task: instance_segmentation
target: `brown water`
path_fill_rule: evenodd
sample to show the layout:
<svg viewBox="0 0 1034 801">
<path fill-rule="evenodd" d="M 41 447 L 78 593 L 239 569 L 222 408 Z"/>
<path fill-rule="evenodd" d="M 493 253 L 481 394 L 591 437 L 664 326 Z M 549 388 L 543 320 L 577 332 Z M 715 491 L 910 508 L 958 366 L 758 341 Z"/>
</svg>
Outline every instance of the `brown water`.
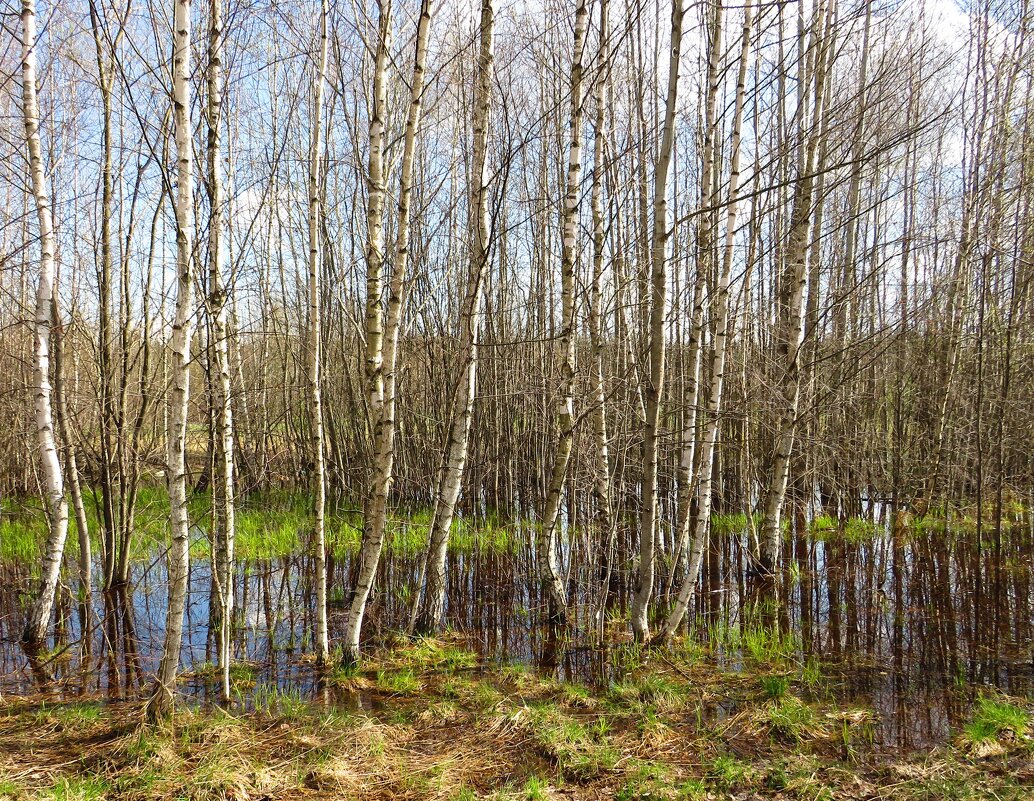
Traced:
<svg viewBox="0 0 1034 801">
<path fill-rule="evenodd" d="M 794 644 L 793 658 L 801 664 L 818 661 L 838 701 L 874 707 L 879 716 L 876 739 L 885 746 L 909 748 L 945 740 L 964 719 L 974 696 L 992 686 L 1018 696 L 1034 694 L 1034 643 L 1032 639 L 1032 575 L 1034 540 L 1029 519 L 1016 520 L 999 540 L 987 532 L 979 543 L 973 531 L 908 529 L 893 536 L 883 530 L 854 543 L 835 533 L 823 540 L 797 534 L 786 538 L 784 563 L 791 565 L 779 578 L 780 612 L 771 620 Z M 517 531 L 513 552 L 485 551 L 450 555 L 448 624 L 488 663 L 526 663 L 564 679 L 602 684 L 615 676 L 617 642 L 599 649 L 586 634 L 597 585 L 587 546 L 564 555 L 570 565 L 573 631 L 570 641 L 558 647 L 538 622 L 542 604 L 530 531 Z M 133 566 L 131 591 L 94 597 L 99 626 L 91 635 L 92 656 L 83 659 L 78 614 L 67 585 L 61 593 L 50 667 L 57 679 L 52 691 L 62 696 L 132 697 L 140 692 L 157 665 L 164 630 L 166 581 L 163 559 Z M 249 662 L 259 692 L 279 691 L 307 698 L 324 697 L 308 654 L 315 606 L 309 559 L 301 556 L 238 563 L 235 659 Z M 712 646 L 711 657 L 724 666 L 749 668 L 749 659 L 736 638 L 715 633 L 757 623 L 757 609 L 774 609 L 770 597 L 756 595 L 748 576 L 745 534 L 714 535 L 696 601 L 693 635 Z M 22 600 L 32 581 L 26 565 L 0 564 L 0 693 L 29 693 L 37 688 L 18 639 L 24 615 Z M 372 648 L 405 626 L 419 560 L 414 556 L 385 557 L 363 632 Z M 215 655 L 210 615 L 210 564 L 196 559 L 192 562 L 182 665 L 201 667 Z M 341 638 L 346 606 L 341 588 L 351 585 L 351 560 L 331 565 L 331 641 Z M 618 615 L 633 581 L 631 560 L 618 564 L 614 615 Z M 184 681 L 182 691 L 203 703 L 215 698 L 213 682 L 201 677 Z M 337 702 L 364 706 L 370 699 L 345 697 Z M 660 576 L 657 593 L 663 599 L 668 578 Z M 625 638 L 620 623 L 614 641 Z M 240 703 L 251 703 L 245 690 Z"/>
</svg>

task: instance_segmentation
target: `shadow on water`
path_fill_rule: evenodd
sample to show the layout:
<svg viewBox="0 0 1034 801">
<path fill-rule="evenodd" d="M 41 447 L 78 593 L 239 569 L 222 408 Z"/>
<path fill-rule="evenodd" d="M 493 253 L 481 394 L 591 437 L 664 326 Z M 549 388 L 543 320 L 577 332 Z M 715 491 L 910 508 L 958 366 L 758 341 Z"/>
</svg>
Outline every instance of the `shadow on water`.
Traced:
<svg viewBox="0 0 1034 801">
<path fill-rule="evenodd" d="M 1029 519 L 1017 520 L 996 552 L 978 548 L 969 527 L 911 524 L 890 530 L 876 524 L 822 527 L 799 518 L 786 538 L 782 572 L 761 593 L 750 579 L 747 532 L 715 526 L 696 597 L 691 634 L 723 668 L 749 668 L 752 655 L 744 631 L 761 625 L 778 632 L 797 664 L 820 664 L 838 701 L 870 705 L 879 715 L 876 740 L 891 747 L 918 747 L 947 738 L 957 728 L 974 696 L 991 686 L 1021 696 L 1034 689 L 1031 619 L 1031 585 L 1034 539 Z M 558 679 L 602 685 L 616 676 L 614 651 L 626 637 L 621 612 L 634 579 L 632 559 L 619 560 L 614 568 L 616 593 L 607 648 L 596 647 L 591 625 L 597 605 L 598 570 L 586 545 L 569 552 L 572 633 L 560 641 L 538 622 L 543 607 L 532 532 L 517 526 L 505 547 L 474 548 L 449 554 L 447 623 L 488 666 L 520 662 Z M 95 595 L 97 628 L 86 651 L 72 589 L 62 584 L 53 639 L 30 659 L 18 642 L 32 576 L 26 564 L 0 564 L 0 692 L 46 691 L 63 699 L 86 695 L 125 699 L 139 696 L 158 664 L 166 614 L 166 574 L 162 559 L 132 566 L 130 588 Z M 243 707 L 272 692 L 368 709 L 381 702 L 372 694 L 336 694 L 323 683 L 308 656 L 315 604 L 310 558 L 295 554 L 260 560 L 241 560 L 236 569 L 235 680 Z M 192 560 L 181 661 L 186 667 L 180 690 L 200 703 L 213 703 L 217 695 L 211 568 L 207 557 Z M 376 649 L 406 625 L 420 559 L 404 552 L 383 560 L 367 616 L 367 645 Z M 332 560 L 330 625 L 332 643 L 342 637 L 353 559 Z M 658 578 L 658 597 L 663 599 L 668 581 L 665 574 Z M 731 711 L 723 707 L 701 713 L 720 717 Z"/>
</svg>

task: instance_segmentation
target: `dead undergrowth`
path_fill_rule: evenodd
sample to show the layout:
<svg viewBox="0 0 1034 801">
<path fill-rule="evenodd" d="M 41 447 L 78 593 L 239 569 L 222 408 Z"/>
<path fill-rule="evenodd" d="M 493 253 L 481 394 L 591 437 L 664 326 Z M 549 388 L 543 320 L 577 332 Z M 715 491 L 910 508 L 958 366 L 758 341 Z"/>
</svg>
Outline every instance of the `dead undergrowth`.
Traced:
<svg viewBox="0 0 1034 801">
<path fill-rule="evenodd" d="M 557 682 L 520 667 L 485 667 L 456 643 L 430 639 L 384 652 L 360 672 L 332 675 L 328 695 L 339 703 L 317 704 L 271 688 L 256 694 L 248 712 L 179 708 L 165 729 L 141 727 L 139 706 L 82 700 L 61 703 L 25 698 L 0 700 L 0 801 L 56 800 L 279 799 L 616 799 L 620 801 L 797 799 L 1014 800 L 1034 797 L 1034 753 L 1029 709 L 1015 699 L 983 699 L 953 743 L 910 754 L 888 752 L 873 744 L 874 714 L 821 701 L 807 677 L 778 664 L 730 673 L 681 650 L 630 654 L 627 666 L 608 686 L 593 688 Z"/>
</svg>

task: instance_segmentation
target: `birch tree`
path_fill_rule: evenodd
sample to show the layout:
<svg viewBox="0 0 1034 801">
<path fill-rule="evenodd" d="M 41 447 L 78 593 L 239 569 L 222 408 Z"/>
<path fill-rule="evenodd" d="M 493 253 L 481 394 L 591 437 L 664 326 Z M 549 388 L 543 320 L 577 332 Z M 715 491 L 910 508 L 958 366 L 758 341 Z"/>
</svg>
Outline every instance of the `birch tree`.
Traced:
<svg viewBox="0 0 1034 801">
<path fill-rule="evenodd" d="M 668 174 L 674 148 L 675 126 L 682 33 L 685 10 L 682 0 L 673 0 L 672 7 L 667 89 L 660 147 L 654 173 L 650 285 L 649 342 L 649 370 L 644 389 L 645 401 L 645 417 L 643 435 L 642 508 L 640 520 L 638 582 L 631 608 L 631 623 L 633 634 L 637 641 L 648 641 L 650 636 L 648 613 L 653 590 L 656 563 L 655 548 L 657 513 L 657 477 L 660 416 L 665 374 L 665 347 L 667 308 L 667 252 L 669 235 L 667 208 Z"/>
<path fill-rule="evenodd" d="M 460 370 L 452 405 L 448 437 L 435 493 L 422 597 L 422 610 L 416 619 L 416 632 L 431 633 L 441 625 L 445 607 L 445 573 L 448 542 L 467 459 L 474 406 L 485 279 L 488 271 L 490 230 L 488 209 L 490 189 L 487 157 L 494 64 L 494 0 L 481 0 L 478 62 L 474 95 L 473 147 L 470 165 L 471 185 L 468 226 L 470 242 L 467 282 L 461 308 L 459 336 Z"/>
<path fill-rule="evenodd" d="M 679 492 L 676 528 L 677 543 L 674 564 L 676 570 L 686 550 L 690 535 L 690 506 L 696 484 L 694 469 L 696 463 L 698 410 L 700 403 L 704 339 L 704 320 L 708 281 L 714 262 L 714 182 L 717 141 L 717 126 L 716 103 L 721 81 L 719 62 L 722 50 L 723 0 L 715 0 L 713 10 L 705 4 L 707 51 L 707 69 L 705 77 L 704 107 L 699 207 L 697 217 L 695 251 L 696 255 L 695 276 L 690 317 L 689 359 L 679 472 Z"/>
<path fill-rule="evenodd" d="M 804 330 L 804 298 L 809 276 L 808 260 L 816 166 L 825 96 L 826 58 L 829 32 L 826 6 L 823 2 L 815 12 L 807 53 L 802 56 L 804 71 L 800 83 L 813 97 L 811 111 L 799 150 L 797 172 L 785 254 L 784 279 L 787 283 L 787 303 L 781 307 L 775 335 L 780 407 L 771 467 L 765 493 L 764 515 L 760 533 L 762 552 L 758 563 L 762 575 L 771 576 L 777 563 L 781 538 L 781 514 L 789 477 L 790 461 L 797 427 L 802 383 L 802 367 L 801 360 Z M 802 91 L 801 112 L 805 109 Z"/>
<path fill-rule="evenodd" d="M 602 197 L 606 171 L 607 114 L 606 102 L 611 66 L 608 0 L 601 0 L 599 16 L 599 60 L 593 96 L 595 108 L 591 200 L 592 240 L 593 244 L 592 273 L 589 295 L 588 322 L 591 351 L 592 424 L 596 450 L 593 462 L 594 482 L 593 487 L 601 546 L 600 596 L 597 613 L 597 623 L 601 636 L 612 576 L 616 532 L 612 509 L 609 440 L 607 422 L 607 394 L 604 380 L 603 281 L 606 239 L 605 216 Z"/>
<path fill-rule="evenodd" d="M 207 76 L 207 137 L 209 220 L 209 280 L 207 308 L 211 326 L 211 363 L 213 415 L 215 424 L 215 469 L 213 477 L 213 529 L 212 534 L 214 565 L 213 578 L 216 585 L 217 611 L 219 623 L 218 652 L 223 701 L 230 701 L 230 670 L 232 634 L 235 524 L 233 404 L 229 354 L 229 335 L 227 319 L 228 298 L 224 277 L 224 204 L 221 133 L 223 92 L 222 85 L 223 12 L 221 0 L 211 0 L 209 10 L 209 46 Z"/>
<path fill-rule="evenodd" d="M 379 0 L 377 38 L 374 50 L 374 66 L 371 111 L 369 126 L 369 148 L 367 182 L 366 309 L 366 374 L 369 418 L 373 429 L 373 447 L 376 451 L 390 446 L 377 438 L 384 438 L 384 321 L 383 298 L 385 179 L 384 155 L 387 108 L 387 73 L 392 37 L 392 12 L 390 0 Z M 364 530 L 359 562 L 359 573 L 350 609 L 344 654 L 346 664 L 358 662 L 359 641 L 366 604 L 381 553 L 386 525 L 388 492 L 390 485 L 390 466 L 378 464 L 378 459 L 393 457 L 376 453 L 367 501 Z"/>
<path fill-rule="evenodd" d="M 36 12 L 35 0 L 22 0 L 21 14 L 22 30 L 22 112 L 32 193 L 34 197 L 39 231 L 40 253 L 34 320 L 33 379 L 35 423 L 40 451 L 49 529 L 46 541 L 40 583 L 29 611 L 22 639 L 30 656 L 40 650 L 46 637 L 55 598 L 68 526 L 68 510 L 64 488 L 64 479 L 55 430 L 50 373 L 51 330 L 54 319 L 56 241 L 51 203 L 47 188 L 40 132 L 40 107 L 37 93 Z"/>
<path fill-rule="evenodd" d="M 722 259 L 714 307 L 715 328 L 707 412 L 695 483 L 698 488 L 697 496 L 699 500 L 687 562 L 688 570 L 683 585 L 659 635 L 663 642 L 676 632 L 684 617 L 696 586 L 709 532 L 712 503 L 712 480 L 715 450 L 720 426 L 730 326 L 730 289 L 738 213 L 738 202 L 743 111 L 745 102 L 747 70 L 750 57 L 752 10 L 749 0 L 743 7 L 743 19 L 731 135 L 724 243 Z M 680 510 L 680 515 L 688 515 L 688 511 Z"/>
<path fill-rule="evenodd" d="M 166 477 L 170 503 L 170 523 L 171 545 L 168 557 L 168 575 L 169 587 L 164 645 L 155 684 L 145 709 L 146 717 L 153 723 L 171 712 L 180 657 L 189 566 L 189 524 L 187 503 L 186 442 L 189 401 L 193 303 L 194 190 L 192 128 L 190 117 L 191 97 L 191 0 L 174 0 L 172 72 L 172 99 L 174 132 L 176 148 L 176 193 L 174 206 L 176 229 L 176 270 L 177 280 L 174 318 L 169 344 L 171 365 L 169 369 L 171 385 L 168 402 L 168 429 L 166 433 Z"/>
<path fill-rule="evenodd" d="M 563 576 L 557 560 L 557 534 L 560 506 L 572 450 L 576 423 L 574 406 L 576 315 L 576 267 L 578 243 L 578 209 L 582 164 L 583 76 L 583 59 L 589 12 L 587 0 L 577 0 L 574 25 L 574 40 L 570 86 L 570 108 L 567 176 L 562 217 L 562 251 L 561 262 L 562 308 L 560 346 L 562 353 L 560 391 L 556 415 L 560 431 L 542 520 L 539 542 L 539 556 L 548 605 L 548 618 L 554 629 L 562 629 L 566 622 L 567 594 Z"/>
<path fill-rule="evenodd" d="M 408 292 L 410 218 L 417 139 L 421 117 L 428 44 L 432 18 L 432 0 L 422 0 L 417 26 L 416 47 L 404 137 L 398 200 L 398 216 L 393 265 L 389 282 L 386 314 L 384 319 L 383 348 L 379 366 L 383 376 L 381 390 L 383 395 L 374 420 L 373 445 L 374 452 L 373 473 L 368 499 L 360 565 L 379 559 L 386 528 L 388 498 L 393 475 L 396 425 L 395 421 L 397 389 L 397 356 L 405 297 Z M 358 659 L 358 639 L 360 624 L 356 626 L 353 640 L 348 647 L 354 649 L 348 657 Z M 375 89 L 375 99 L 384 93 Z M 384 114 L 383 106 L 377 113 Z"/>
<path fill-rule="evenodd" d="M 328 52 L 328 23 L 329 9 L 327 0 L 322 0 L 319 24 L 319 46 L 316 71 L 313 81 L 313 92 L 308 173 L 308 307 L 309 314 L 308 382 L 314 491 L 313 527 L 311 546 L 315 565 L 316 603 L 316 627 L 315 646 L 318 665 L 324 664 L 329 654 L 329 639 L 327 617 L 326 535 L 325 530 L 326 484 L 326 465 L 323 402 L 321 382 L 322 356 L 322 320 L 320 278 L 323 267 L 321 246 L 322 216 L 322 149 L 321 138 L 324 89 Z"/>
</svg>

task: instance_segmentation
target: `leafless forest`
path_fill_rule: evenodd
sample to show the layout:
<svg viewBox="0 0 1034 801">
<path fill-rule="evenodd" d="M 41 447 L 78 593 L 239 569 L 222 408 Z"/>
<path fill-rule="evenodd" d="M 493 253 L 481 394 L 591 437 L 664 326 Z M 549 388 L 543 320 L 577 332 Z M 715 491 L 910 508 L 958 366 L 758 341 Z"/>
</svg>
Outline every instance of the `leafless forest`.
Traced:
<svg viewBox="0 0 1034 801">
<path fill-rule="evenodd" d="M 0 628 L 3 672 L 54 678 L 54 653 L 70 651 L 110 688 L 144 697 L 152 721 L 170 712 L 180 670 L 206 659 L 217 668 L 219 697 L 231 699 L 231 665 L 288 632 L 296 656 L 324 667 L 361 665 L 368 649 L 396 633 L 466 632 L 489 647 L 520 625 L 532 652 L 630 642 L 661 647 L 713 623 L 763 619 L 796 637 L 803 652 L 869 657 L 1008 685 L 1008 657 L 1030 661 L 1034 482 L 1034 14 L 1026 0 L 763 0 L 479 0 L 306 0 L 3 0 L 0 65 Z"/>
</svg>

